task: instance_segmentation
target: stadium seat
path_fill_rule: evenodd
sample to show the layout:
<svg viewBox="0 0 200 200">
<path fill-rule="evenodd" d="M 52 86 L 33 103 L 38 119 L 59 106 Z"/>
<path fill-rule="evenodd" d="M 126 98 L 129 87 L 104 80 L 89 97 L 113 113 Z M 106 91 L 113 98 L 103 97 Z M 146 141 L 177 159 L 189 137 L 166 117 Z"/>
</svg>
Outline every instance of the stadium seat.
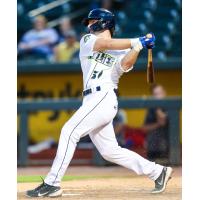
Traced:
<svg viewBox="0 0 200 200">
<path fill-rule="evenodd" d="M 126 4 L 124 2 L 119 4 L 119 1 L 114 1 L 113 8 L 117 19 L 116 32 L 115 36 L 124 38 L 129 37 L 129 38 L 136 37 L 143 35 L 151 31 L 155 33 L 156 37 L 156 43 L 160 45 L 156 45 L 155 51 L 159 58 L 163 59 L 167 56 L 175 56 L 173 55 L 181 56 L 181 23 L 182 19 L 181 12 L 182 5 L 181 4 L 181 0 L 170 0 L 166 1 L 150 0 L 145 1 L 137 0 L 132 1 L 128 0 Z M 31 20 L 28 16 L 29 11 L 30 11 L 48 3 L 53 2 L 50 0 L 18 0 L 17 12 L 18 20 L 18 42 L 24 32 L 31 28 Z M 57 19 L 62 15 L 66 15 L 79 9 L 86 8 L 90 9 L 91 5 L 91 1 L 69 1 L 63 5 L 43 13 L 48 19 L 49 21 Z M 78 18 L 73 19 L 73 23 L 77 32 L 80 33 L 84 32 L 84 27 L 80 23 L 81 19 L 88 13 L 83 13 L 82 15 L 77 17 Z M 58 26 L 54 27 L 58 30 Z M 175 52 L 174 47 L 176 47 L 176 51 Z"/>
</svg>

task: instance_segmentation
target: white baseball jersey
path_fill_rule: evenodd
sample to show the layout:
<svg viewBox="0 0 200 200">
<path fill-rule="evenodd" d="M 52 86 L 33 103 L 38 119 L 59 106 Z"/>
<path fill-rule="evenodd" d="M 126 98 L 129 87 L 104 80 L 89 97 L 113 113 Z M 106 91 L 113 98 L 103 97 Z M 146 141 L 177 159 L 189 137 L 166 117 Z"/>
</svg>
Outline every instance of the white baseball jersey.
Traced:
<svg viewBox="0 0 200 200">
<path fill-rule="evenodd" d="M 122 59 L 128 50 L 118 51 L 111 51 L 97 52 L 93 51 L 93 47 L 97 38 L 94 34 L 88 34 L 81 39 L 80 46 L 80 60 L 83 73 L 84 89 L 94 88 L 100 86 L 102 90 L 93 92 L 84 97 L 82 106 L 78 109 L 72 117 L 66 122 L 61 131 L 57 153 L 50 172 L 49 172 L 44 182 L 50 185 L 59 186 L 62 178 L 72 158 L 78 141 L 82 137 L 88 134 L 101 155 L 107 160 L 125 167 L 134 171 L 138 174 L 144 174 L 153 180 L 157 179 L 163 170 L 163 166 L 156 164 L 145 159 L 136 153 L 127 149 L 120 147 L 117 142 L 112 122 L 117 112 L 117 104 L 118 104 L 116 95 L 113 89 L 118 87 L 119 78 L 124 72 L 120 64 Z"/>
<path fill-rule="evenodd" d="M 84 90 L 90 88 L 92 88 L 98 86 L 105 86 L 109 88 L 109 87 L 118 88 L 118 84 L 120 76 L 125 72 L 122 68 L 121 65 L 121 60 L 130 49 L 122 50 L 108 50 L 101 52 L 99 52 L 93 51 L 94 44 L 98 37 L 96 35 L 92 34 L 88 34 L 84 36 L 83 36 L 80 42 L 80 54 L 79 54 L 83 76 L 84 86 Z M 132 68 L 127 71 L 126 72 L 130 71 Z"/>
</svg>

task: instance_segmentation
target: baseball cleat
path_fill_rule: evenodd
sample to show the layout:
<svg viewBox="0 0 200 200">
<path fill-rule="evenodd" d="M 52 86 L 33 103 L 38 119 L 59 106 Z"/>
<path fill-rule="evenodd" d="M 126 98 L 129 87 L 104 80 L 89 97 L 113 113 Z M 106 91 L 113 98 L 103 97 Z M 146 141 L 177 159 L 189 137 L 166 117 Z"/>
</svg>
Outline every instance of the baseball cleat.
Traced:
<svg viewBox="0 0 200 200">
<path fill-rule="evenodd" d="M 32 190 L 28 190 L 26 193 L 26 196 L 31 197 L 57 197 L 62 196 L 62 192 L 61 188 L 56 186 L 52 186 L 47 184 L 43 181 L 43 183 L 36 188 Z"/>
<path fill-rule="evenodd" d="M 155 187 L 152 191 L 151 193 L 154 194 L 162 193 L 166 188 L 167 183 L 171 178 L 171 176 L 173 171 L 171 167 L 164 167 L 163 170 L 160 175 L 155 181 Z"/>
</svg>

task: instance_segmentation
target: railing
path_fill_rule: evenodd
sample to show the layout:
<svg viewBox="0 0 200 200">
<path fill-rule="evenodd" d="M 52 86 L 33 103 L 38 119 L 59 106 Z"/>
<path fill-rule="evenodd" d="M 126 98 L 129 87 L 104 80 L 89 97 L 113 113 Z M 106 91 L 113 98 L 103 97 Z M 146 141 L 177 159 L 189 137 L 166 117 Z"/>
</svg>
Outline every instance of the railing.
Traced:
<svg viewBox="0 0 200 200">
<path fill-rule="evenodd" d="M 51 72 L 55 73 L 64 72 L 80 72 L 81 70 L 80 63 L 78 59 L 77 62 L 59 63 L 41 62 L 43 63 L 28 62 L 18 62 L 17 70 L 18 74 L 23 73 L 42 73 Z M 182 62 L 181 58 L 170 58 L 172 59 L 168 59 L 166 62 L 158 60 L 159 59 L 154 59 L 154 66 L 155 70 L 182 70 Z M 139 60 L 138 60 L 133 71 L 142 71 L 146 70 L 147 63 L 147 59 L 141 59 Z"/>
<path fill-rule="evenodd" d="M 71 20 L 80 16 L 86 13 L 87 13 L 88 9 L 89 8 L 85 7 L 83 8 L 78 10 L 70 13 L 66 16 L 71 19 Z M 59 18 L 58 18 L 47 23 L 47 26 L 50 28 L 52 28 L 60 24 L 61 20 L 62 20 L 63 16 Z"/>
<path fill-rule="evenodd" d="M 30 17 L 34 17 L 38 15 L 43 14 L 46 12 L 55 8 L 63 5 L 73 0 L 55 0 L 42 6 L 33 10 L 29 11 L 28 16 Z M 88 8 L 86 7 L 83 8 L 73 12 L 68 13 L 67 16 L 68 18 L 72 19 L 82 15 L 88 12 Z M 56 26 L 59 25 L 63 17 L 63 16 L 60 18 L 58 18 L 51 21 L 47 22 L 47 27 L 51 27 L 51 28 Z"/>
<path fill-rule="evenodd" d="M 64 4 L 72 0 L 57 0 L 55 1 L 54 1 L 50 3 L 44 5 L 38 8 L 33 10 L 28 13 L 29 17 L 34 17 L 38 15 L 48 11 Z"/>
<path fill-rule="evenodd" d="M 169 162 L 172 164 L 177 165 L 181 164 L 181 156 L 180 137 L 179 116 L 181 108 L 182 103 L 181 102 L 181 98 L 177 97 L 172 98 L 168 98 L 164 100 L 157 100 L 149 98 L 148 99 L 142 98 L 119 98 L 119 108 L 129 109 L 150 108 L 158 107 L 163 108 L 168 111 L 169 121 Z M 19 160 L 18 164 L 25 167 L 28 163 L 28 155 L 27 151 L 28 145 L 28 129 L 29 127 L 28 122 L 29 112 L 33 111 L 48 110 L 74 110 L 79 108 L 81 104 L 81 99 L 71 98 L 69 99 L 58 99 L 56 100 L 50 99 L 38 101 L 23 100 L 19 100 L 17 105 L 18 111 L 19 116 L 20 114 L 19 135 Z"/>
</svg>

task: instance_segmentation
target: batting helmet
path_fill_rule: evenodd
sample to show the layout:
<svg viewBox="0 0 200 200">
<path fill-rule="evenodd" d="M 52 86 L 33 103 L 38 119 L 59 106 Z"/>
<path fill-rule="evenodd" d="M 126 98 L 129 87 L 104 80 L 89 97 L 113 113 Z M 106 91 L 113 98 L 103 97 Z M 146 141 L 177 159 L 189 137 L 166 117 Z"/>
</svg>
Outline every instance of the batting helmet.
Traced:
<svg viewBox="0 0 200 200">
<path fill-rule="evenodd" d="M 112 32 L 110 33 L 113 34 L 115 27 L 115 17 L 113 13 L 108 10 L 101 8 L 96 8 L 98 9 L 94 9 L 89 12 L 88 17 L 83 20 L 83 24 L 86 26 L 88 26 L 89 22 L 89 20 L 94 20 L 92 19 L 99 20 L 93 24 L 89 27 L 89 30 L 95 32 L 108 29 Z"/>
</svg>

